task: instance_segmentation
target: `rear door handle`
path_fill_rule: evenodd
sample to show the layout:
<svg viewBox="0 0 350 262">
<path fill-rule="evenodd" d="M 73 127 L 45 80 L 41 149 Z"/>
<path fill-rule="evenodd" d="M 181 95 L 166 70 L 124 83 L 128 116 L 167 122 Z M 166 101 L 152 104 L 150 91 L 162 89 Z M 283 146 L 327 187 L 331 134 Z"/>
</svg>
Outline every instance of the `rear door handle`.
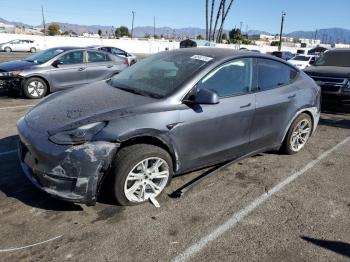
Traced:
<svg viewBox="0 0 350 262">
<path fill-rule="evenodd" d="M 248 103 L 248 104 L 240 106 L 240 108 L 246 108 L 251 106 L 251 103 Z"/>
<path fill-rule="evenodd" d="M 112 68 L 114 66 L 112 65 L 107 65 L 107 68 Z"/>
<path fill-rule="evenodd" d="M 78 69 L 78 71 L 82 71 L 85 70 L 85 67 L 82 67 Z"/>
<path fill-rule="evenodd" d="M 292 94 L 294 95 L 288 96 L 288 99 L 292 99 L 296 97 L 296 94 Z"/>
</svg>

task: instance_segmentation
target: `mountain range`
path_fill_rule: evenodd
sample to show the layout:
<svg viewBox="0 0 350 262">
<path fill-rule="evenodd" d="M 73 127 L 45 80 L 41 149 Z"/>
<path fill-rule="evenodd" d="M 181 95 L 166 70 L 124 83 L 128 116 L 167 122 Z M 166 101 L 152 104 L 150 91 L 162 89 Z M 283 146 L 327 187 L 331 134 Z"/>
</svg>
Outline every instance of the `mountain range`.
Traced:
<svg viewBox="0 0 350 262">
<path fill-rule="evenodd" d="M 320 29 L 316 31 L 296 31 L 284 34 L 285 36 L 297 38 L 307 38 L 311 39 L 315 38 L 315 34 L 317 39 L 321 39 L 323 43 L 333 43 L 335 42 L 350 43 L 350 30 L 341 28 L 329 28 L 327 29 Z M 162 27 L 157 27 L 155 30 L 156 35 L 183 37 L 188 37 L 193 38 L 199 35 L 205 36 L 205 29 L 198 28 L 194 27 L 180 28 Z M 62 31 L 72 31 L 80 34 L 84 32 L 88 32 L 97 33 L 99 29 L 102 31 L 102 34 L 107 35 L 111 34 L 116 28 L 112 26 L 92 25 L 83 25 L 67 23 L 57 22 L 51 22 L 59 24 Z M 142 37 L 146 35 L 153 35 L 155 29 L 151 26 L 139 26 L 134 28 L 133 34 L 137 37 Z M 19 27 L 42 27 L 42 25 L 34 26 L 30 25 L 20 22 L 8 21 L 4 19 L 0 18 L 0 22 L 7 24 L 12 24 Z M 254 35 L 258 34 L 273 35 L 270 33 L 265 31 L 255 30 L 249 30 L 247 35 Z M 228 30 L 224 30 L 225 33 L 228 33 Z M 45 25 L 49 26 L 50 22 Z"/>
</svg>

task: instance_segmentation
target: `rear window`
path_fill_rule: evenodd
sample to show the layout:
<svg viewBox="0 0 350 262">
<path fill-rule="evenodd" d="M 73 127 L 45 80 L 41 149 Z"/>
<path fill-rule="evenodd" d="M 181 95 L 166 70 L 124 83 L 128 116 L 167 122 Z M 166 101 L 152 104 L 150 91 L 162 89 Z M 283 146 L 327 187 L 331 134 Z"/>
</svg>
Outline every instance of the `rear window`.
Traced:
<svg viewBox="0 0 350 262">
<path fill-rule="evenodd" d="M 316 66 L 331 66 L 346 67 L 350 67 L 350 51 L 333 51 L 335 52 L 330 51 L 325 53 L 313 64 Z"/>
<path fill-rule="evenodd" d="M 297 56 L 295 57 L 291 60 L 304 61 L 309 61 L 310 57 L 302 56 Z"/>
</svg>

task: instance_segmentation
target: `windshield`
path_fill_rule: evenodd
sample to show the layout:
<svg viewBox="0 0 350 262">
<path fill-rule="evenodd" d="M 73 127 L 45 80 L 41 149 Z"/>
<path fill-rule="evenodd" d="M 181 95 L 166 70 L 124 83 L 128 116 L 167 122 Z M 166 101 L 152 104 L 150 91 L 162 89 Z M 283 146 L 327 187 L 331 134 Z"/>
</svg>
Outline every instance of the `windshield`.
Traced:
<svg viewBox="0 0 350 262">
<path fill-rule="evenodd" d="M 214 58 L 204 56 L 191 54 L 186 52 L 182 53 L 176 52 L 164 52 L 145 59 L 126 69 L 111 79 L 110 84 L 115 87 L 131 92 L 157 98 L 162 98 L 167 96 L 174 92 L 180 85 L 201 68 Z"/>
<path fill-rule="evenodd" d="M 331 66 L 346 67 L 350 67 L 350 52 L 348 51 L 336 51 L 334 52 L 327 52 L 322 55 L 315 63 L 314 65 L 317 66 Z"/>
<path fill-rule="evenodd" d="M 304 56 L 294 56 L 296 57 L 292 58 L 292 60 L 303 61 L 309 61 L 310 59 L 310 57 Z"/>
<path fill-rule="evenodd" d="M 27 61 L 42 64 L 40 63 L 44 63 L 48 61 L 59 54 L 63 52 L 64 52 L 64 50 L 57 48 L 53 49 L 48 49 L 37 53 L 23 60 Z"/>
</svg>

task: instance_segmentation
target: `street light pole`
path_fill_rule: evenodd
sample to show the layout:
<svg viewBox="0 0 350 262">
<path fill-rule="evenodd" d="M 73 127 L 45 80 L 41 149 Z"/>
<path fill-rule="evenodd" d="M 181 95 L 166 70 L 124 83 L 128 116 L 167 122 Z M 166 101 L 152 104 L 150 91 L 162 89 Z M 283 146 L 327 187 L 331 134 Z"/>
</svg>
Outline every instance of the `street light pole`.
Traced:
<svg viewBox="0 0 350 262">
<path fill-rule="evenodd" d="M 156 20 L 155 19 L 156 19 L 154 15 L 154 24 L 153 33 L 153 38 L 155 39 L 156 23 Z"/>
<path fill-rule="evenodd" d="M 133 35 L 134 23 L 135 11 L 132 11 L 132 24 L 131 35 L 131 39 L 133 39 Z"/>
<path fill-rule="evenodd" d="M 284 21 L 286 14 L 286 12 L 284 11 L 282 11 L 281 27 L 280 30 L 280 38 L 279 42 L 278 51 L 281 51 L 282 43 L 282 37 L 283 31 Z"/>
</svg>

